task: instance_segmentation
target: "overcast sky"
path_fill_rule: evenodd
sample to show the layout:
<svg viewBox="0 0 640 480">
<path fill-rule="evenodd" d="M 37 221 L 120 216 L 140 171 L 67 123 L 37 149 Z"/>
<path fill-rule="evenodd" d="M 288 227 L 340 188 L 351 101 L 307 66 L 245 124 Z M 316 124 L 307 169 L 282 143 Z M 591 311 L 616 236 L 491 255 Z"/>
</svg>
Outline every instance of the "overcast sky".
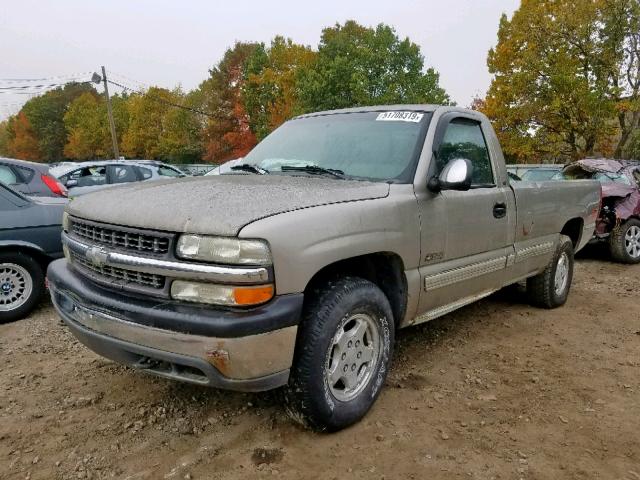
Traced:
<svg viewBox="0 0 640 480">
<path fill-rule="evenodd" d="M 303 0 L 218 1 L 194 0 L 112 0 L 99 2 L 95 0 L 0 0 L 0 86 L 6 86 L 6 78 L 39 78 L 93 71 L 102 65 L 114 73 L 113 80 L 136 81 L 171 88 L 180 84 L 186 89 L 193 89 L 207 76 L 209 68 L 218 62 L 227 47 L 237 40 L 268 42 L 276 34 L 287 36 L 296 42 L 316 47 L 323 27 L 351 19 L 370 26 L 383 22 L 394 27 L 401 38 L 407 36 L 421 47 L 427 66 L 431 66 L 441 73 L 441 84 L 459 105 L 468 106 L 473 96 L 485 93 L 490 81 L 486 65 L 487 50 L 496 43 L 498 22 L 502 13 L 512 14 L 519 2 L 515 0 L 326 0 L 308 2 Z M 28 96 L 0 94 L 0 118 L 16 112 Z"/>
</svg>

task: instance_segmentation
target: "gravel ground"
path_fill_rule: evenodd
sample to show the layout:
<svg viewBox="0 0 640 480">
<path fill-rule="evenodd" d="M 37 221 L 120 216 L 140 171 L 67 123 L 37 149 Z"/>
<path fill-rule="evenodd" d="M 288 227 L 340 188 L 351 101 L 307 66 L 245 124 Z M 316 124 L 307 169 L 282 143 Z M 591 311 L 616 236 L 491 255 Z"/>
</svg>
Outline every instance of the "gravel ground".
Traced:
<svg viewBox="0 0 640 480">
<path fill-rule="evenodd" d="M 68 333 L 47 301 L 26 320 L 0 326 L 0 479 L 199 479 L 278 478 L 455 479 L 640 479 L 640 266 L 617 265 L 591 252 L 578 261 L 572 291 L 567 306 L 551 311 L 530 308 L 517 292 L 505 291 L 433 322 L 399 332 L 393 369 L 378 403 L 360 424 L 336 434 L 316 434 L 304 430 L 289 420 L 280 405 L 278 393 L 246 394 L 211 390 L 154 378 L 104 360 L 83 347 Z"/>
</svg>

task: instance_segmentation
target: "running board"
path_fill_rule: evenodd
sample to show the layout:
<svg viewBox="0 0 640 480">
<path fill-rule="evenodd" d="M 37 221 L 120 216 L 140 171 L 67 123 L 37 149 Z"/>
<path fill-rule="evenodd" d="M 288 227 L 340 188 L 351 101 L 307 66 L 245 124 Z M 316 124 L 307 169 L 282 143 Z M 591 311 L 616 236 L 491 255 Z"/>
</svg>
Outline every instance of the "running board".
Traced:
<svg viewBox="0 0 640 480">
<path fill-rule="evenodd" d="M 482 299 L 490 295 L 500 289 L 492 289 L 478 294 L 463 298 L 454 302 L 435 308 L 424 313 L 415 318 L 411 324 L 413 325 L 432 320 L 452 312 L 458 309 Z"/>
</svg>

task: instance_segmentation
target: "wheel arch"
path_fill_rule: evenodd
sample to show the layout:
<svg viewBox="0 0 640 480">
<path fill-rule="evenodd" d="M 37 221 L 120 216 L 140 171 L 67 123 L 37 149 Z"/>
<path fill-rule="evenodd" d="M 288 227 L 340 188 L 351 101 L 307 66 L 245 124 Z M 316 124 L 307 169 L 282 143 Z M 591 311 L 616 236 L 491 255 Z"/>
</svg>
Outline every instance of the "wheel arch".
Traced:
<svg viewBox="0 0 640 480">
<path fill-rule="evenodd" d="M 584 226 L 584 221 L 581 217 L 576 217 L 571 219 L 566 222 L 560 232 L 563 235 L 565 235 L 570 238 L 573 244 L 575 250 L 580 244 L 583 232 Z"/>
<path fill-rule="evenodd" d="M 11 252 L 18 252 L 26 254 L 32 257 L 40 264 L 44 271 L 52 259 L 38 246 L 29 242 L 17 241 L 19 242 L 0 242 L 0 253 Z"/>
<path fill-rule="evenodd" d="M 388 299 L 394 316 L 394 323 L 398 326 L 403 320 L 407 310 L 408 286 L 402 259 L 398 254 L 391 252 L 376 252 L 339 260 L 325 266 L 313 275 L 304 289 L 305 303 L 312 290 L 332 279 L 348 276 L 356 276 L 370 281 L 379 287 Z"/>
</svg>

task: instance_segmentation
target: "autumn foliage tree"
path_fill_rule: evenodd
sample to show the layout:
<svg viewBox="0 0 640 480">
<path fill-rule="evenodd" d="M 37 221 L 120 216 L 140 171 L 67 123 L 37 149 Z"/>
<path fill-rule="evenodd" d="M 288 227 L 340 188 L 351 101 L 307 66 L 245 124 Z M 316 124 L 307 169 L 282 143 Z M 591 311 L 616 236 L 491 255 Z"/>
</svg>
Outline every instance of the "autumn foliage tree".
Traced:
<svg viewBox="0 0 640 480">
<path fill-rule="evenodd" d="M 208 161 L 219 162 L 246 155 L 257 142 L 256 137 L 250 127 L 249 118 L 244 103 L 242 94 L 246 67 L 248 59 L 253 53 L 259 44 L 238 42 L 226 51 L 222 59 L 215 67 L 211 69 L 209 78 L 200 85 L 202 108 L 207 111 L 209 115 L 204 131 L 204 153 L 203 158 Z"/>
<path fill-rule="evenodd" d="M 64 117 L 64 121 L 67 132 L 67 142 L 64 148 L 65 157 L 76 160 L 103 159 L 113 158 L 111 133 L 108 124 L 105 120 L 107 116 L 107 107 L 103 96 L 93 92 L 87 92 L 76 98 L 70 105 Z M 122 135 L 128 128 L 127 98 L 115 94 L 112 98 L 112 105 L 116 130 L 120 142 Z"/>
<path fill-rule="evenodd" d="M 11 118 L 8 122 L 7 128 L 9 139 L 7 143 L 7 152 L 9 156 L 26 160 L 36 161 L 41 160 L 42 156 L 38 143 L 39 143 L 30 121 L 25 112 L 20 111 L 16 116 Z"/>
</svg>

